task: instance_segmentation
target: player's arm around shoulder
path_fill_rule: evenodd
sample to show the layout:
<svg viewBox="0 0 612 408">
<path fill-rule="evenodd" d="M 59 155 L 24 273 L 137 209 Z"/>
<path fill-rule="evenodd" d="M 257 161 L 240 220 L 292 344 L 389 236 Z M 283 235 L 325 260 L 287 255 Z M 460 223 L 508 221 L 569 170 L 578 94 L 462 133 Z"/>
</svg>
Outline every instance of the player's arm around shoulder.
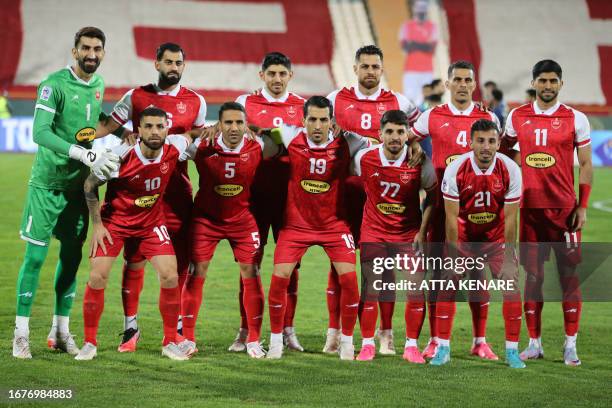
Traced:
<svg viewBox="0 0 612 408">
<path fill-rule="evenodd" d="M 106 252 L 105 238 L 112 245 L 113 243 L 111 235 L 103 224 L 101 217 L 98 190 L 100 186 L 106 183 L 106 177 L 102 175 L 96 175 L 96 173 L 92 171 L 85 181 L 84 186 L 84 194 L 92 224 L 92 240 L 89 257 L 95 257 L 99 246 L 106 256 L 107 250 Z"/>
<path fill-rule="evenodd" d="M 423 206 L 423 214 L 420 228 L 418 233 L 415 237 L 415 241 L 422 249 L 424 244 L 428 227 L 430 222 L 434 203 L 437 201 L 439 192 L 436 174 L 431 160 L 426 156 L 421 168 L 421 188 L 425 191 L 426 195 Z"/>
<path fill-rule="evenodd" d="M 572 230 L 577 231 L 583 228 L 587 220 L 586 213 L 587 208 L 593 181 L 592 149 L 590 135 L 590 125 L 586 116 L 581 112 L 574 110 L 575 116 L 575 144 L 577 148 L 577 155 L 579 167 L 579 190 L 578 205 L 572 216 Z"/>
</svg>

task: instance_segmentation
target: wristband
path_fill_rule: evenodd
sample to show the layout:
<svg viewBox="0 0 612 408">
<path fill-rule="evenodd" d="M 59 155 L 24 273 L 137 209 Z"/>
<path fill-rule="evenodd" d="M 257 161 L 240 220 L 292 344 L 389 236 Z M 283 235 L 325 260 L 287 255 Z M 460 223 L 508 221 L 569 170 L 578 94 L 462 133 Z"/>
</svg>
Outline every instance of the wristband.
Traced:
<svg viewBox="0 0 612 408">
<path fill-rule="evenodd" d="M 588 206 L 589 197 L 591 192 L 591 185 L 587 184 L 579 184 L 579 203 L 578 203 L 580 208 L 585 208 L 585 210 Z"/>
</svg>

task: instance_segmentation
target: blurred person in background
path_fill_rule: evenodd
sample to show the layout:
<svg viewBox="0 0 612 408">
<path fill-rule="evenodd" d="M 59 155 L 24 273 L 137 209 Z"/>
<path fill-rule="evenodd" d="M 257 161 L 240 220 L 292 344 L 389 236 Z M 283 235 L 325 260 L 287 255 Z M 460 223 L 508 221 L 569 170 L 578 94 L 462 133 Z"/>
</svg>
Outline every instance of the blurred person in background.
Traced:
<svg viewBox="0 0 612 408">
<path fill-rule="evenodd" d="M 420 91 L 423 85 L 432 81 L 433 77 L 433 58 L 435 49 L 438 39 L 438 32 L 436 24 L 427 18 L 428 8 L 429 4 L 427 0 L 417 0 L 413 2 L 408 1 L 408 6 L 412 11 L 412 19 L 408 20 L 400 27 L 399 38 L 402 48 L 406 55 L 404 64 L 403 85 L 403 92 L 406 97 L 410 99 L 418 106 L 424 101 Z"/>
<path fill-rule="evenodd" d="M 419 111 L 424 111 L 428 109 L 429 107 L 428 101 L 432 93 L 432 88 L 431 84 L 427 83 L 429 84 L 424 84 L 422 87 L 422 95 L 423 101 L 418 107 Z"/>
<path fill-rule="evenodd" d="M 506 105 L 503 99 L 503 92 L 499 89 L 493 89 L 492 92 L 492 99 L 489 105 L 489 107 L 497 117 L 503 129 L 505 123 L 506 111 Z"/>
<path fill-rule="evenodd" d="M 11 118 L 12 114 L 12 112 L 10 104 L 8 98 L 8 90 L 5 88 L 0 96 L 0 119 L 7 119 Z"/>
<path fill-rule="evenodd" d="M 533 103 L 536 99 L 536 93 L 535 89 L 530 88 L 525 91 L 525 99 L 524 103 L 528 103 L 526 104 Z"/>
</svg>

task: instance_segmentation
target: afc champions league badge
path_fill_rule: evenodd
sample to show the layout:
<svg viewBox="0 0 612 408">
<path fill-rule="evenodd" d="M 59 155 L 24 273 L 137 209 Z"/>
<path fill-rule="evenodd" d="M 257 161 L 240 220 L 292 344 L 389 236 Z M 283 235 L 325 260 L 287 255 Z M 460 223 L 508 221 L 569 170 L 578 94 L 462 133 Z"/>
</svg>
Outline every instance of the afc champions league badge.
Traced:
<svg viewBox="0 0 612 408">
<path fill-rule="evenodd" d="M 297 109 L 293 106 L 289 106 L 286 110 L 287 114 L 290 118 L 294 118 L 295 117 L 297 113 Z"/>
<path fill-rule="evenodd" d="M 381 102 L 377 104 L 376 108 L 379 115 L 383 115 L 386 111 L 386 107 L 384 103 Z"/>
<path fill-rule="evenodd" d="M 187 106 L 184 102 L 180 101 L 182 102 L 177 103 L 176 108 L 178 112 L 179 113 L 184 115 L 187 110 Z"/>
</svg>

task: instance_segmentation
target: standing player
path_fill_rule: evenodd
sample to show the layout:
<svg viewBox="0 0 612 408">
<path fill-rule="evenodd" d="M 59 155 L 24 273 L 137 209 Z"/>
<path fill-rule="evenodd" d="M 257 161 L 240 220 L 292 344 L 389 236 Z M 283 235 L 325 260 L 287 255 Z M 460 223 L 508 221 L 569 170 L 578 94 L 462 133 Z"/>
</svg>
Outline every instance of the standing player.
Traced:
<svg viewBox="0 0 612 408">
<path fill-rule="evenodd" d="M 382 144 L 360 151 L 355 157 L 355 174 L 362 178 L 367 198 L 365 203 L 361 234 L 362 243 L 404 243 L 415 242 L 423 244 L 437 188 L 436 176 L 430 160 L 426 158 L 424 164 L 410 168 L 407 141 L 409 128 L 407 115 L 402 110 L 389 110 L 382 116 L 381 123 L 380 137 Z M 410 296 L 406 304 L 405 316 L 406 322 L 406 341 L 403 358 L 411 362 L 421 364 L 425 362 L 417 347 L 417 342 L 425 315 L 424 299 L 417 296 Z M 378 312 L 377 301 L 365 301 L 360 316 L 360 323 L 363 340 L 362 348 L 356 360 L 364 361 L 373 360 L 375 353 L 374 334 Z M 421 215 L 419 189 L 424 189 L 428 195 L 427 205 Z M 364 252 L 361 256 L 364 263 Z"/>
<path fill-rule="evenodd" d="M 108 174 L 117 168 L 118 156 L 103 151 L 89 150 L 96 135 L 95 130 L 100 115 L 104 89 L 103 79 L 95 73 L 104 57 L 105 34 L 96 27 L 84 27 L 76 33 L 72 53 L 75 63 L 48 76 L 39 86 L 33 125 L 33 139 L 39 146 L 32 169 L 20 233 L 21 238 L 26 241 L 26 249 L 23 263 L 20 268 L 17 283 L 17 308 L 13 346 L 13 357 L 31 359 L 29 343 L 29 320 L 41 269 L 48 252 L 48 247 L 52 234 L 60 241 L 60 251 L 55 278 L 56 299 L 52 327 L 48 337 L 48 347 L 73 354 L 78 353 L 78 349 L 69 331 L 69 315 L 75 295 L 76 275 L 82 256 L 82 247 L 87 231 L 87 207 L 83 197 L 83 184 L 90 168 Z"/>
<path fill-rule="evenodd" d="M 451 102 L 434 107 L 423 112 L 411 129 L 411 133 L 419 140 L 431 136 L 432 146 L 432 160 L 440 184 L 445 170 L 454 159 L 470 150 L 468 136 L 473 123 L 480 119 L 492 120 L 499 126 L 497 118 L 492 112 L 483 111 L 472 102 L 472 95 L 476 87 L 474 66 L 469 62 L 465 61 L 456 61 L 449 66 L 446 86 L 450 91 Z M 473 345 L 480 356 L 484 358 L 497 358 L 486 343 L 485 333 L 488 310 L 488 302 L 470 302 L 473 326 Z M 432 221 L 429 225 L 428 242 L 436 242 L 440 243 L 445 241 L 445 215 L 443 198 L 439 195 L 432 212 Z M 423 352 L 423 356 L 427 358 L 433 357 L 437 346 L 436 315 L 435 302 L 431 292 L 428 303 L 429 309 L 429 318 L 431 338 L 427 347 Z"/>
<path fill-rule="evenodd" d="M 520 169 L 514 161 L 501 153 L 497 153 L 500 145 L 499 129 L 496 123 L 485 119 L 480 119 L 472 125 L 470 133 L 470 144 L 472 151 L 461 155 L 446 168 L 442 185 L 446 215 L 446 241 L 453 247 L 458 246 L 459 253 L 469 256 L 486 256 L 493 276 L 497 279 L 505 278 L 506 282 L 512 281 L 516 289 L 503 291 L 503 311 L 506 339 L 506 362 L 513 368 L 524 368 L 525 364 L 519 359 L 518 349 L 521 321 L 521 303 L 518 285 L 518 268 L 514 251 L 516 239 L 516 221 L 521 192 L 521 178 Z M 456 308 L 454 290 L 439 291 L 436 309 L 436 321 L 438 344 L 437 352 L 430 363 L 434 365 L 442 365 L 450 362 L 450 337 Z M 455 280 L 461 277 L 451 270 L 451 279 Z M 472 354 L 478 354 L 477 345 L 472 348 Z M 479 295 L 488 298 L 488 291 Z M 479 245 L 473 245 L 469 243 L 484 243 Z M 483 269 L 475 273 L 484 273 Z"/>
<path fill-rule="evenodd" d="M 353 133 L 339 132 L 338 136 L 331 135 L 330 128 L 333 115 L 333 108 L 329 100 L 320 96 L 312 96 L 304 106 L 304 128 L 281 126 L 282 142 L 287 147 L 291 168 L 285 222 L 280 233 L 274 256 L 274 268 L 268 297 L 271 326 L 271 338 L 268 358 L 281 359 L 283 352 L 283 339 L 282 335 L 290 276 L 296 265 L 310 246 L 319 245 L 323 247 L 339 275 L 339 281 L 342 289 L 341 306 L 342 333 L 339 350 L 340 358 L 344 360 L 354 360 L 354 350 L 352 337 L 359 304 L 359 295 L 355 264 L 356 260 L 354 242 L 346 221 L 343 204 L 345 181 L 348 176 L 351 159 L 358 150 L 369 146 L 368 140 Z"/>
<path fill-rule="evenodd" d="M 235 259 L 239 264 L 241 282 L 244 288 L 243 302 L 246 312 L 247 329 L 246 348 L 249 357 L 261 358 L 266 355 L 259 343 L 264 304 L 264 296 L 258 266 L 261 260 L 260 238 L 257 224 L 250 209 L 251 186 L 263 157 L 263 142 L 246 138 L 247 125 L 245 108 L 237 102 L 227 102 L 222 105 L 219 112 L 219 123 L 220 133 L 209 143 L 197 140 L 190 149 L 190 156 L 195 162 L 199 175 L 199 189 L 196 195 L 192 223 L 191 252 L 195 267 L 195 273 L 190 275 L 185 285 L 182 302 L 183 320 L 183 333 L 186 339 L 182 347 L 189 355 L 197 351 L 195 340 L 195 326 L 202 299 L 202 291 L 207 272 L 216 247 L 220 240 L 227 239 L 232 247 Z M 277 152 L 278 147 L 270 142 L 273 154 Z M 268 200 L 278 199 L 271 195 Z"/>
<path fill-rule="evenodd" d="M 189 142 L 187 138 L 179 135 L 167 136 L 167 117 L 164 111 L 154 106 L 143 110 L 138 122 L 139 143 L 133 146 L 120 145 L 113 149 L 123 158 L 120 168 L 109 177 L 93 173 L 86 180 L 84 190 L 93 226 L 91 256 L 91 270 L 83 301 L 85 344 L 74 359 L 79 360 L 91 360 L 97 355 L 97 331 L 104 305 L 104 292 L 113 262 L 125 245 L 130 251 L 137 250 L 149 260 L 156 271 L 160 282 L 159 308 L 162 316 L 164 337 L 162 355 L 174 360 L 185 360 L 189 358 L 176 345 L 176 329 L 180 307 L 176 257 L 165 223 L 163 208 L 159 199 L 164 193 L 177 163 L 187 148 Z M 98 196 L 98 187 L 109 181 L 104 203 L 100 210 Z"/>
<path fill-rule="evenodd" d="M 152 105 L 164 110 L 168 116 L 169 134 L 180 134 L 195 128 L 204 127 L 207 106 L 203 97 L 189 88 L 183 87 L 179 83 L 185 67 L 185 53 L 179 45 L 172 43 L 164 43 L 157 48 L 155 66 L 159 74 L 158 82 L 129 90 L 115 106 L 111 116 L 100 130 L 101 135 L 111 132 L 131 120 L 134 129 L 138 129 L 140 113 L 146 108 Z M 187 162 L 179 162 L 173 174 L 166 193 L 162 200 L 167 227 L 176 253 L 180 287 L 182 288 L 187 277 L 190 263 L 188 242 L 189 228 L 192 206 L 192 189 L 187 170 Z M 118 350 L 122 352 L 134 352 L 140 335 L 137 323 L 137 315 L 140 293 L 143 287 L 145 258 L 141 253 L 123 253 L 126 260 L 123 268 L 122 295 L 124 314 L 124 335 Z"/>
<path fill-rule="evenodd" d="M 343 129 L 371 138 L 376 143 L 380 143 L 380 119 L 387 110 L 401 110 L 407 113 L 410 125 L 418 118 L 419 112 L 415 105 L 401 94 L 381 88 L 381 81 L 383 73 L 383 54 L 381 49 L 374 45 L 368 45 L 358 49 L 355 56 L 355 64 L 353 68 L 357 78 L 357 87 L 345 88 L 335 91 L 328 95 L 334 109 L 336 123 Z M 341 296 L 337 273 L 331 269 L 329 275 L 327 294 L 329 321 L 327 339 L 324 352 L 337 352 L 340 325 L 339 316 L 339 300 Z M 358 243 L 365 199 L 364 187 L 359 177 L 350 177 L 347 182 L 346 192 L 347 214 L 351 230 Z M 379 306 L 381 310 L 380 354 L 396 354 L 393 343 L 392 322 L 394 302 L 380 302 Z"/>
<path fill-rule="evenodd" d="M 283 124 L 301 126 L 303 118 L 303 107 L 305 100 L 296 94 L 287 91 L 288 82 L 293 78 L 292 64 L 288 57 L 278 52 L 271 52 L 264 57 L 259 75 L 265 85 L 257 94 L 239 96 L 236 100 L 246 109 L 247 122 L 260 128 L 273 128 Z M 290 168 L 287 155 L 262 161 L 257 171 L 252 189 L 252 209 L 259 229 L 262 248 L 266 245 L 270 228 L 276 242 L 282 224 L 285 207 Z M 284 341 L 288 348 L 299 351 L 304 351 L 296 336 L 293 322 L 297 303 L 298 283 L 298 270 L 296 267 L 291 276 L 291 281 L 287 289 L 287 306 L 283 331 Z M 241 278 L 239 297 L 241 320 L 241 328 L 229 350 L 239 352 L 245 350 L 248 331 L 245 309 L 242 302 L 243 296 L 243 287 Z"/>
<path fill-rule="evenodd" d="M 550 60 L 541 60 L 532 69 L 532 86 L 536 91 L 536 101 L 514 109 L 507 118 L 505 137 L 519 143 L 524 187 L 520 221 L 520 242 L 536 243 L 549 242 L 564 242 L 578 246 L 581 241 L 581 231 L 586 221 L 586 211 L 593 178 L 592 169 L 589 122 L 585 114 L 558 102 L 558 95 L 563 85 L 561 67 L 557 62 Z M 530 338 L 529 347 L 520 354 L 523 359 L 543 358 L 543 349 L 541 339 L 541 315 L 543 304 L 541 296 L 545 260 L 548 254 L 521 253 L 521 261 L 527 273 L 526 299 L 524 304 L 525 316 Z M 564 298 L 562 303 L 566 338 L 564 348 L 564 360 L 566 365 L 580 365 L 576 350 L 576 342 L 582 302 L 571 294 L 579 290 L 576 275 L 576 258 L 556 246 L 555 250 Z M 579 197 L 576 203 L 573 166 L 575 149 L 579 164 Z"/>
</svg>

